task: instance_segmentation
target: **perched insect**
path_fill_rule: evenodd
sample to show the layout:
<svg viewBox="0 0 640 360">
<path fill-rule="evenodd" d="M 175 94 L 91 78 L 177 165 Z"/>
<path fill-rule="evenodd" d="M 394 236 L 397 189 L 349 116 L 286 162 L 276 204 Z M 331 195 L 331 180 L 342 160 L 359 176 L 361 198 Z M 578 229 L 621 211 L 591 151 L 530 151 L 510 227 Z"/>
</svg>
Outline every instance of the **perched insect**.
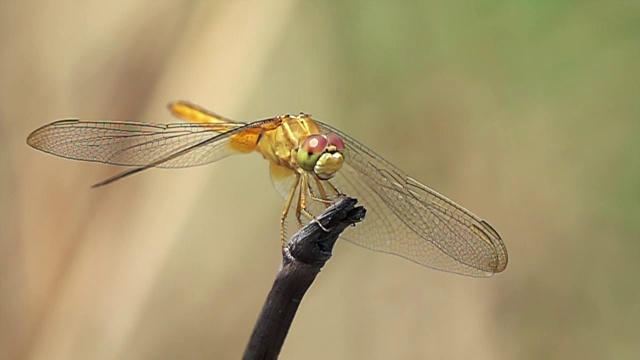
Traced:
<svg viewBox="0 0 640 360">
<path fill-rule="evenodd" d="M 305 114 L 280 116 L 248 123 L 233 121 L 187 102 L 176 102 L 169 105 L 170 112 L 188 123 L 155 124 L 135 122 L 62 120 L 43 126 L 29 135 L 27 143 L 36 149 L 66 158 L 135 167 L 94 185 L 101 186 L 153 167 L 176 168 L 196 166 L 214 162 L 231 155 L 258 152 L 269 162 L 271 178 L 276 189 L 285 200 L 281 221 L 281 232 L 283 243 L 285 238 L 285 222 L 291 212 L 295 213 L 295 219 L 300 226 L 303 216 L 312 218 L 344 194 L 355 197 L 367 208 L 367 218 L 363 224 L 342 236 L 349 241 L 369 249 L 394 254 L 428 267 L 469 276 L 487 276 L 504 270 L 507 264 L 507 251 L 501 237 L 488 223 L 442 195 L 415 180 L 348 135 Z"/>
</svg>

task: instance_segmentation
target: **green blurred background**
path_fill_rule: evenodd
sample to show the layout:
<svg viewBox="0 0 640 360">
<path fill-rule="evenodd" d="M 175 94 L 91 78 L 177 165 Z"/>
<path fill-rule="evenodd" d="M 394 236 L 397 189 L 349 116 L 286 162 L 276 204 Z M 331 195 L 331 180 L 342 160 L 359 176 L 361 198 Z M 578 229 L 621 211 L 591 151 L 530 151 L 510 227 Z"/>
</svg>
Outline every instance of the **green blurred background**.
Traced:
<svg viewBox="0 0 640 360">
<path fill-rule="evenodd" d="M 30 149 L 24 142 L 30 131 L 48 122 L 65 117 L 170 122 L 165 103 L 179 99 L 190 100 L 237 120 L 252 120 L 302 110 L 345 131 L 415 177 L 489 220 L 499 230 L 509 249 L 510 263 L 505 272 L 488 279 L 474 279 L 430 270 L 401 259 L 339 242 L 334 256 L 304 299 L 281 354 L 283 359 L 634 359 L 640 356 L 640 106 L 640 1 L 566 1 L 400 2 L 378 1 L 181 1 L 4 1 L 0 3 L 0 354 L 6 359 L 86 359 L 239 358 L 279 265 L 278 223 L 282 202 L 270 184 L 266 163 L 257 155 L 232 158 L 210 166 L 176 171 L 152 170 L 98 190 L 88 186 L 122 169 L 55 158 Z"/>
</svg>

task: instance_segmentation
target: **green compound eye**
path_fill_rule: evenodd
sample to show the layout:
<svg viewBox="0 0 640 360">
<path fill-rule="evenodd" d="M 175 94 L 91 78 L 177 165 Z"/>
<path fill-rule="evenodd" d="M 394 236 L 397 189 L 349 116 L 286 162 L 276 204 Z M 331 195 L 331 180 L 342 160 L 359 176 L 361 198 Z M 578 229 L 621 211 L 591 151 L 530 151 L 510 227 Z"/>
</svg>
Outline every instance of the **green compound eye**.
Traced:
<svg viewBox="0 0 640 360">
<path fill-rule="evenodd" d="M 312 135 L 306 138 L 301 145 L 297 153 L 297 159 L 298 163 L 303 170 L 308 171 L 313 171 L 315 165 L 320 157 L 324 152 L 328 145 L 328 141 L 326 137 L 322 135 L 316 134 L 317 135 Z"/>
</svg>

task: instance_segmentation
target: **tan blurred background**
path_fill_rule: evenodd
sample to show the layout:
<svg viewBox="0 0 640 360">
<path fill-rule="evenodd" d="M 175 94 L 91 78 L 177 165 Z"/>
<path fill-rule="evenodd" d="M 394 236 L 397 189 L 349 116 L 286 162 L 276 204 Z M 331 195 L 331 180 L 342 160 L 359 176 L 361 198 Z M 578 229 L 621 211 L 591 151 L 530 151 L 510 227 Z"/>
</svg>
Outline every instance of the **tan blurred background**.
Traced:
<svg viewBox="0 0 640 360">
<path fill-rule="evenodd" d="M 270 184 L 266 163 L 257 155 L 231 158 L 210 166 L 181 170 L 152 170 L 95 191 L 90 185 L 122 170 L 115 167 L 62 160 L 33 150 L 24 143 L 29 132 L 50 121 L 66 117 L 171 122 L 165 103 L 179 99 L 190 100 L 235 119 L 251 120 L 304 110 L 354 136 L 418 179 L 453 198 L 492 223 L 503 234 L 511 259 L 506 271 L 486 280 L 431 271 L 399 258 L 339 243 L 332 259 L 304 299 L 281 354 L 283 359 L 631 359 L 640 356 L 640 101 L 640 2 L 441 2 L 331 1 L 314 3 L 293 0 L 220 2 L 212 1 L 4 1 L 0 1 L 0 357 L 4 359 L 239 359 L 279 264 L 278 223 L 282 202 Z"/>
</svg>

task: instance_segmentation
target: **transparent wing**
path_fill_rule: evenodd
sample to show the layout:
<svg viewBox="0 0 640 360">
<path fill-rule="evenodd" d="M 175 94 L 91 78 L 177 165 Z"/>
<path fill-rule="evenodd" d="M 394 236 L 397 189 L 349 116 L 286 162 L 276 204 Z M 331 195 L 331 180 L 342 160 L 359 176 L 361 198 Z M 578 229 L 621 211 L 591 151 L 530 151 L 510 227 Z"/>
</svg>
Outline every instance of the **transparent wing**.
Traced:
<svg viewBox="0 0 640 360">
<path fill-rule="evenodd" d="M 345 165 L 330 182 L 344 194 L 357 198 L 367 210 L 366 220 L 352 231 L 347 231 L 343 238 L 365 248 L 397 255 L 425 266 L 450 272 L 473 276 L 487 276 L 505 269 L 507 262 L 507 254 L 505 246 L 498 233 L 486 222 L 440 194 L 413 179 L 363 145 L 341 131 L 322 123 L 318 122 L 325 132 L 333 132 L 341 136 L 347 147 L 347 156 Z M 320 213 L 324 208 L 323 204 L 313 201 L 307 205 L 314 214 Z"/>
<path fill-rule="evenodd" d="M 183 123 L 161 124 L 109 121 L 84 121 L 72 119 L 57 121 L 39 128 L 29 135 L 27 141 L 32 147 L 54 155 L 72 159 L 128 166 L 147 166 L 153 163 L 153 167 L 174 168 L 197 166 L 213 162 L 232 154 L 241 153 L 228 146 L 233 136 L 242 136 L 241 132 L 250 128 L 258 127 L 271 120 L 258 121 L 250 124 L 233 123 L 227 124 L 216 124 L 215 128 L 203 123 Z"/>
</svg>

